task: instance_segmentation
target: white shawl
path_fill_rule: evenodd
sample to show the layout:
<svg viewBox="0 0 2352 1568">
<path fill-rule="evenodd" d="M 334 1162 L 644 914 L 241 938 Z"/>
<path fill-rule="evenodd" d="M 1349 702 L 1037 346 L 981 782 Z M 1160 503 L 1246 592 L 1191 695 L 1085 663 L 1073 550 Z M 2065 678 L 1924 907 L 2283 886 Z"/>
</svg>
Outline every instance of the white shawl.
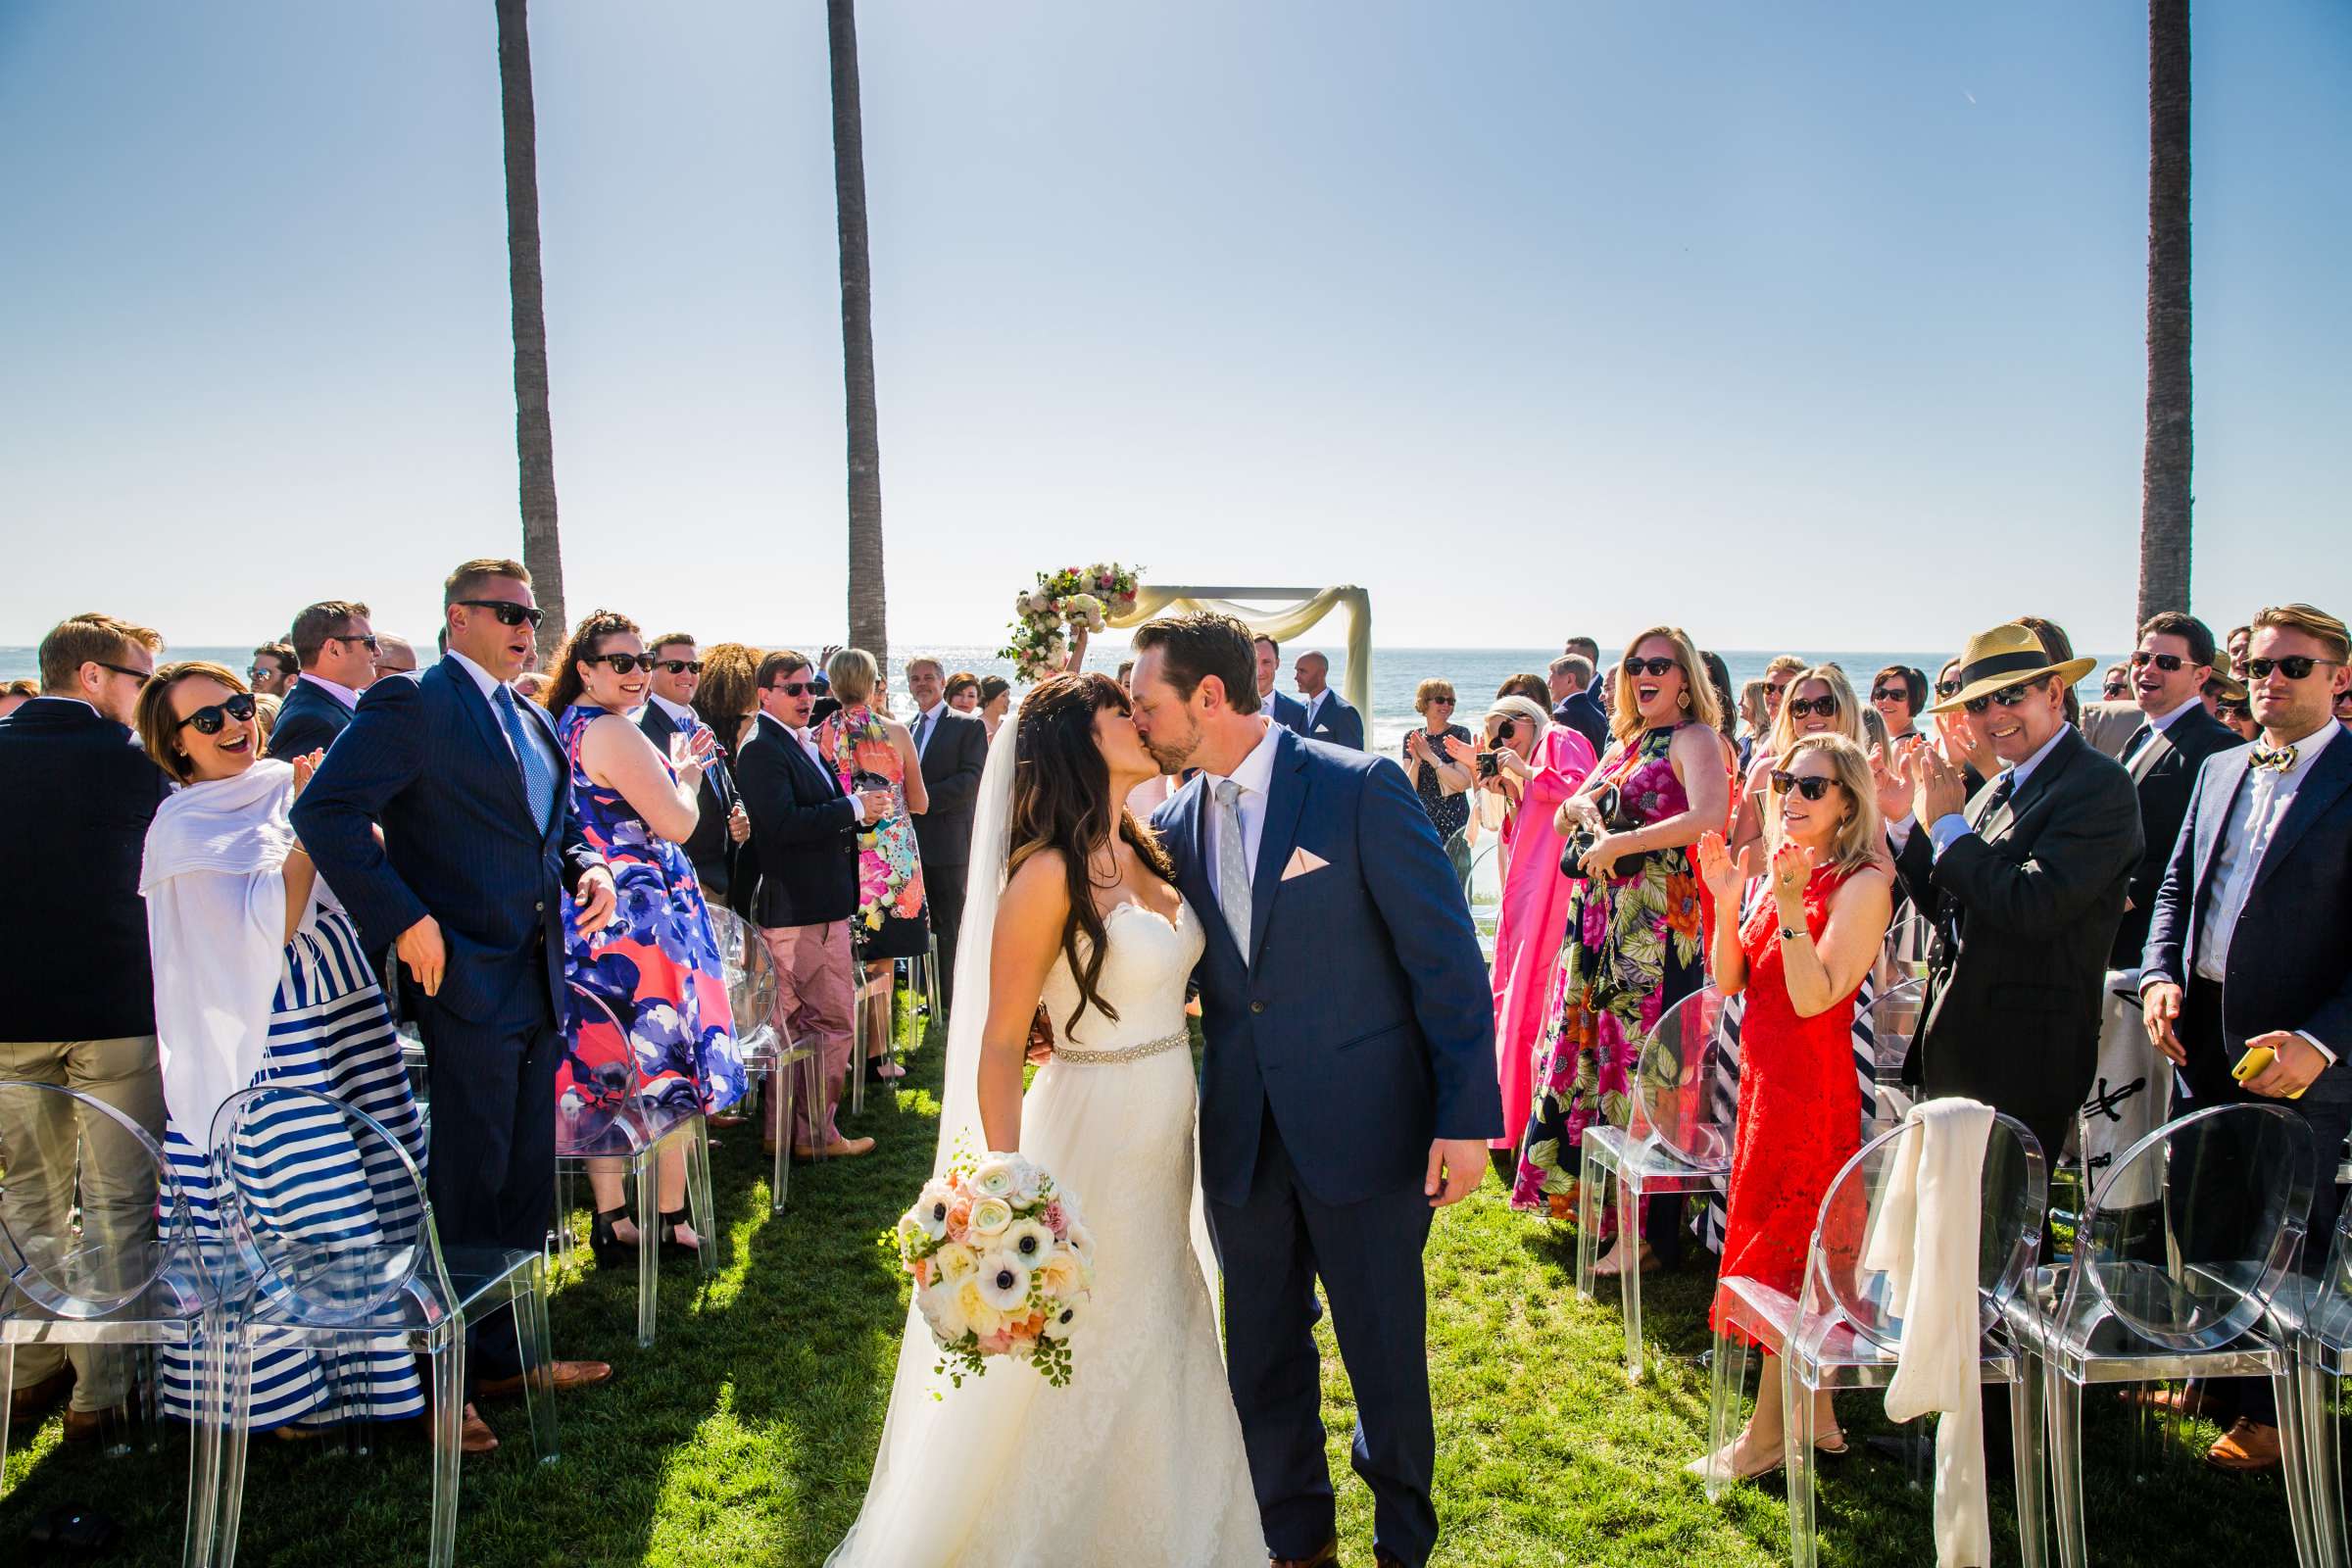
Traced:
<svg viewBox="0 0 2352 1568">
<path fill-rule="evenodd" d="M 140 887 L 147 904 L 162 1078 L 172 1123 L 193 1147 L 208 1148 L 213 1117 L 220 1104 L 256 1077 L 267 1046 L 272 1004 L 284 962 L 285 902 L 283 864 L 296 840 L 289 821 L 294 770 L 283 761 L 260 760 L 235 777 L 194 784 L 176 791 L 158 808 L 146 840 Z"/>
<path fill-rule="evenodd" d="M 1918 1103 L 1905 1119 L 1920 1129 L 1902 1142 L 1863 1250 L 1862 1267 L 1886 1276 L 1887 1299 L 1903 1326 L 1898 1364 L 1885 1400 L 1887 1418 L 1898 1423 L 1938 1411 L 1935 1527 L 1938 1568 L 1987 1568 L 1991 1561 L 1981 1396 L 1979 1262 L 1984 1166 L 1993 1108 L 1969 1099 L 1945 1098 Z"/>
</svg>

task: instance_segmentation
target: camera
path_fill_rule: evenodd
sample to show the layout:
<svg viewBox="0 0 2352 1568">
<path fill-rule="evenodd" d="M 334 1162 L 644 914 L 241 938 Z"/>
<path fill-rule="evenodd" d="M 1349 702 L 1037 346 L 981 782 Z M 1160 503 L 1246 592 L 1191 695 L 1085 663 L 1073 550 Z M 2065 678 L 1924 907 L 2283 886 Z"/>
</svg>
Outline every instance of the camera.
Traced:
<svg viewBox="0 0 2352 1568">
<path fill-rule="evenodd" d="M 1476 755 L 1476 776 L 1480 779 L 1494 779 L 1499 776 L 1499 760 L 1497 753 L 1494 750 L 1485 750 Z"/>
</svg>

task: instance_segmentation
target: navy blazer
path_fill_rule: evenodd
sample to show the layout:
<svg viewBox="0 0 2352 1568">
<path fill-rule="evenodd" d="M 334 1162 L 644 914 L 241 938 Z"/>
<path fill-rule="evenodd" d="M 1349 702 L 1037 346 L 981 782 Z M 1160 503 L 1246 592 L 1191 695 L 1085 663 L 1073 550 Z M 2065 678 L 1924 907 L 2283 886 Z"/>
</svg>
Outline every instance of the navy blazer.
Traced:
<svg viewBox="0 0 2352 1568">
<path fill-rule="evenodd" d="M 10 895 L 0 906 L 0 1041 L 50 1042 L 143 1036 L 155 1033 L 148 924 L 139 888 L 146 835 L 172 782 L 140 747 L 129 729 L 77 699 L 39 697 L 0 721 L 0 822 L 7 823 Z"/>
<path fill-rule="evenodd" d="M 1607 714 L 1589 687 L 1563 700 L 1552 711 L 1554 721 L 1564 724 L 1581 734 L 1592 745 L 1595 757 L 1605 756 L 1612 741 Z"/>
<path fill-rule="evenodd" d="M 2131 879 L 2128 905 L 2109 959 L 2111 969 L 2136 969 L 2147 938 L 2156 898 L 2201 764 L 2214 754 L 2243 746 L 2245 742 L 2199 704 L 2180 715 L 2168 729 L 2156 729 L 2125 764 L 2135 788 L 2144 839 L 2141 858 Z"/>
<path fill-rule="evenodd" d="M 834 775 L 818 763 L 782 722 L 762 713 L 738 754 L 738 784 L 753 828 L 743 872 L 760 878 L 752 915 L 758 925 L 773 928 L 824 924 L 848 919 L 858 908 L 857 808 Z"/>
<path fill-rule="evenodd" d="M 1261 705 L 1275 723 L 1303 736 L 1306 714 L 1305 705 L 1295 697 L 1277 690 L 1268 695 Z"/>
<path fill-rule="evenodd" d="M 2222 991 L 2222 1019 L 2226 1051 L 2233 1063 L 2248 1038 L 2277 1030 L 2307 1031 L 2339 1056 L 2313 1082 L 2306 1097 L 2352 1100 L 2352 735 L 2338 733 L 2311 764 L 2258 868 L 2230 943 Z M 2242 747 L 2210 756 L 2200 768 L 2187 812 L 2171 852 L 2142 958 L 2143 977 L 2191 983 L 2197 923 L 2208 913 L 2218 843 L 2240 791 L 2249 785 L 2251 749 Z"/>
<path fill-rule="evenodd" d="M 694 830 L 682 847 L 710 903 L 729 904 L 740 850 L 728 830 L 729 816 L 739 797 L 724 756 L 714 755 L 705 771 L 698 797 L 698 819 Z M 648 700 L 639 720 L 640 729 L 665 759 L 669 754 L 670 737 L 681 728 L 659 703 Z"/>
<path fill-rule="evenodd" d="M 531 737 L 543 744 L 560 785 L 548 823 L 532 822 L 519 765 L 488 699 L 454 658 L 426 669 L 378 679 L 364 693 L 358 711 L 291 810 L 293 824 L 318 870 L 358 924 L 370 950 L 380 953 L 428 913 L 439 924 L 448 959 L 435 1004 L 473 1024 L 527 1027 L 545 1008 L 562 1017 L 564 943 L 563 901 L 603 858 L 586 842 L 573 806 L 567 758 L 549 715 L 533 702 L 516 701 Z"/>
<path fill-rule="evenodd" d="M 1321 707 L 1313 709 L 1312 728 L 1308 728 L 1304 715 L 1310 706 L 1301 701 L 1301 722 L 1293 728 L 1307 738 L 1345 747 L 1359 752 L 1365 750 L 1365 731 L 1360 713 L 1334 689 L 1327 689 L 1321 700 Z"/>
<path fill-rule="evenodd" d="M 306 678 L 298 680 L 282 701 L 266 749 L 268 756 L 287 760 L 329 747 L 351 723 L 354 713 L 340 700 Z"/>
<path fill-rule="evenodd" d="M 1247 1200 L 1268 1106 L 1300 1181 L 1318 1201 L 1342 1205 L 1422 1183 L 1433 1139 L 1492 1139 L 1502 1132 L 1488 974 L 1458 881 L 1419 801 L 1396 761 L 1303 740 L 1278 731 L 1261 844 L 1252 881 L 1250 954 L 1247 964 L 1222 916 L 1206 871 L 1204 779 L 1196 776 L 1152 817 L 1178 870 L 1178 885 L 1206 930 L 1199 970 L 1205 1033 L 1200 1114 L 1201 1178 L 1207 1195 L 1231 1205 Z M 1287 876 L 1297 851 L 1324 862 Z"/>
</svg>

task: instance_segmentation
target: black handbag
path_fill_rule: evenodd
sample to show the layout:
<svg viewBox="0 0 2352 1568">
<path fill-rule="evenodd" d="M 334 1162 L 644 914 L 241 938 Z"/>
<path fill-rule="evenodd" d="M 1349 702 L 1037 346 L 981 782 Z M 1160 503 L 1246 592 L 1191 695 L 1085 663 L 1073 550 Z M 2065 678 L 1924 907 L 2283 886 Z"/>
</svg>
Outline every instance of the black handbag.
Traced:
<svg viewBox="0 0 2352 1568">
<path fill-rule="evenodd" d="M 1632 832 L 1642 824 L 1631 819 L 1625 808 L 1621 791 L 1617 785 L 1609 785 L 1592 797 L 1600 813 L 1604 832 L 1611 833 Z M 1564 840 L 1561 867 L 1562 874 L 1573 879 L 1585 879 L 1580 863 L 1597 843 L 1601 835 L 1589 829 L 1580 829 Z M 1612 874 L 1619 876 L 1635 876 L 1644 867 L 1652 851 L 1620 857 Z"/>
</svg>

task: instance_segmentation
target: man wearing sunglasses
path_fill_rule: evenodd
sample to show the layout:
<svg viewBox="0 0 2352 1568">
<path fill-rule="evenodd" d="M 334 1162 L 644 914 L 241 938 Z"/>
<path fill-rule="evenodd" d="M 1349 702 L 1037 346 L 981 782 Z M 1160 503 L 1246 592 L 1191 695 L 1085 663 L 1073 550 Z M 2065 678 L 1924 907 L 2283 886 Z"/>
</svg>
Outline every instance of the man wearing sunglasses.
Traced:
<svg viewBox="0 0 2352 1568">
<path fill-rule="evenodd" d="M 708 899 L 734 907 L 732 896 L 742 845 L 749 839 L 750 827 L 724 756 L 713 756 L 703 772 L 699 813 L 694 831 L 683 846 Z M 701 682 L 702 665 L 696 641 L 689 633 L 665 634 L 650 646 L 654 663 L 648 701 L 638 719 L 642 730 L 663 756 L 669 756 L 673 735 L 691 735 L 703 722 L 692 704 Z"/>
<path fill-rule="evenodd" d="M 369 607 L 358 602 L 324 601 L 306 607 L 294 619 L 288 638 L 300 664 L 300 675 L 286 694 L 270 732 L 269 754 L 283 760 L 328 748 L 349 725 L 362 692 L 375 680 L 378 644 L 371 627 Z"/>
<path fill-rule="evenodd" d="M 2334 714 L 2336 700 L 2352 686 L 2352 641 L 2343 621 L 2306 604 L 2263 609 L 2252 623 L 2243 674 L 2260 731 L 2252 745 L 2218 752 L 2204 760 L 2156 898 L 2141 968 L 2141 1004 L 2149 1036 L 2175 1063 L 2199 1106 L 2248 1102 L 2285 1106 L 2309 1124 L 2317 1170 L 2302 1260 L 2306 1274 L 2319 1275 L 2327 1260 L 2341 1202 L 2333 1172 L 2352 1125 L 2352 1071 L 2339 1063 L 2352 1050 L 2352 743 Z M 2240 1471 L 2276 1467 L 2281 1450 L 2267 1378 L 2202 1385 L 2191 1402 L 2228 1428 L 2207 1458 L 2221 1468 Z"/>
<path fill-rule="evenodd" d="M 283 698 L 292 688 L 299 670 L 298 659 L 290 643 L 279 642 L 256 647 L 246 674 L 254 694 Z"/>
<path fill-rule="evenodd" d="M 442 1243 L 537 1250 L 554 1204 L 555 1074 L 562 1053 L 565 902 L 583 935 L 603 929 L 614 911 L 614 882 L 601 856 L 587 843 L 572 805 L 567 759 L 545 710 L 516 697 L 511 683 L 531 664 L 537 611 L 525 567 L 514 561 L 482 560 L 464 564 L 445 582 L 446 657 L 419 675 L 375 682 L 292 809 L 295 831 L 373 950 L 394 946 L 404 976 L 403 1012 L 419 1024 L 435 1098 L 428 1187 Z M 500 1308 L 469 1323 L 468 1378 L 477 1395 L 495 1397 L 521 1392 L 514 1327 Z M 610 1377 L 603 1363 L 556 1362 L 555 1387 L 582 1387 Z M 470 1452 L 494 1447 L 497 1440 L 468 1406 L 464 1440 Z"/>
<path fill-rule="evenodd" d="M 2139 816 L 2130 777 L 2121 765 L 2090 748 L 2068 721 L 2065 695 L 2096 662 L 2088 658 L 2054 661 L 2031 628 L 2012 622 L 1972 638 L 1955 672 L 1959 689 L 1930 710 L 1962 710 L 1989 745 L 2001 770 L 1970 799 L 1959 769 L 1932 748 L 1912 748 L 1876 762 L 1882 802 L 1905 889 L 1935 924 L 1926 1008 L 1905 1074 L 1933 1097 L 1959 1095 L 1983 1101 L 2024 1122 L 2054 1160 L 2093 1082 L 2109 956 L 2141 848 Z"/>
</svg>

